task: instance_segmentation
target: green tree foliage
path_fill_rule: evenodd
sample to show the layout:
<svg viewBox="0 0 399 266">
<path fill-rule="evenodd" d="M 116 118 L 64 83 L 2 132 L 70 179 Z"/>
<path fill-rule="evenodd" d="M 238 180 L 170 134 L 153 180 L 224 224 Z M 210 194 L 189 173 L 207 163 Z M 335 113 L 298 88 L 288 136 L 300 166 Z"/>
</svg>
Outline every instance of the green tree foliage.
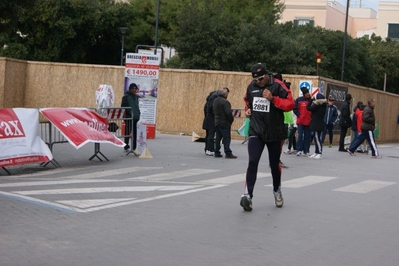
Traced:
<svg viewBox="0 0 399 266">
<path fill-rule="evenodd" d="M 277 23 L 284 9 L 283 0 L 161 0 L 160 5 L 158 39 L 157 44 L 175 47 L 178 55 L 166 62 L 166 67 L 196 69 L 205 69 L 231 71 L 248 71 L 255 62 L 265 63 L 271 72 L 307 75 L 316 75 L 317 71 L 320 76 L 340 80 L 341 75 L 343 40 L 343 32 L 327 30 L 319 27 L 306 26 L 295 26 L 290 22 L 283 24 Z M 155 42 L 155 31 L 157 0 L 132 0 L 128 3 L 112 0 L 2 0 L 0 7 L 0 55 L 20 59 L 60 62 L 120 65 L 121 37 L 117 27 L 129 27 L 125 38 L 125 52 L 135 52 L 137 45 L 153 46 Z M 399 43 L 389 39 L 385 40 L 377 36 L 372 36 L 371 40 L 347 36 L 344 76 L 344 81 L 369 87 L 382 89 L 384 85 L 384 75 L 387 75 L 387 91 L 399 93 Z M 322 60 L 317 69 L 316 53 L 322 53 Z"/>
<path fill-rule="evenodd" d="M 6 35 L 2 35 L 0 39 L 8 48 L 1 50 L 1 55 L 9 56 L 12 52 L 15 58 L 44 61 L 70 62 L 83 63 L 97 63 L 101 64 L 113 62 L 118 62 L 119 41 L 120 37 L 117 28 L 129 17 L 127 4 L 119 3 L 117 4 L 112 1 L 106 0 L 94 0 L 90 1 L 80 0 L 31 0 L 27 6 L 19 6 L 17 16 L 19 20 L 13 24 L 13 30 Z"/>
</svg>

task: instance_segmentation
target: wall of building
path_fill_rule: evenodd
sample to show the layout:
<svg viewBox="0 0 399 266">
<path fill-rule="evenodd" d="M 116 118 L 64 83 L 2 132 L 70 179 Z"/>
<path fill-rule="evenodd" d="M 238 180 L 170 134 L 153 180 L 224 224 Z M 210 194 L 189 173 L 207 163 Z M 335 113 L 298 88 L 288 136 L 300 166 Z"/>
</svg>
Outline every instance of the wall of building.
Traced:
<svg viewBox="0 0 399 266">
<path fill-rule="evenodd" d="M 124 67 L 118 66 L 110 66 L 67 64 L 26 61 L 0 58 L 0 108 L 14 108 L 18 107 L 29 108 L 62 107 L 85 107 L 96 108 L 95 97 L 95 92 L 100 84 L 107 84 L 112 85 L 115 93 L 115 106 L 120 106 L 120 101 L 123 95 Z M 206 98 L 210 92 L 226 86 L 230 89 L 229 100 L 233 108 L 244 108 L 243 98 L 245 94 L 247 86 L 252 79 L 249 72 L 228 72 L 196 70 L 160 69 L 157 109 L 157 123 L 156 128 L 159 132 L 175 134 L 183 133 L 190 135 L 194 132 L 203 136 L 202 122 L 204 117 L 203 108 Z M 302 80 L 311 81 L 314 87 L 318 87 L 321 81 L 325 82 L 326 89 L 329 83 L 349 88 L 349 92 L 355 97 L 355 102 L 361 100 L 365 102 L 372 97 L 377 100 L 376 115 L 381 124 L 379 142 L 399 142 L 399 126 L 396 119 L 399 114 L 399 95 L 396 95 L 333 80 L 311 76 L 287 75 L 283 74 L 284 79 L 292 83 L 291 88 L 294 98 L 299 96 L 299 85 Z M 237 134 L 233 134 L 233 138 L 240 138 Z"/>
<path fill-rule="evenodd" d="M 399 3 L 397 2 L 388 2 L 380 1 L 379 3 L 378 16 L 377 28 L 376 35 L 381 37 L 384 38 L 387 36 L 388 32 L 388 23 L 399 23 Z"/>
</svg>

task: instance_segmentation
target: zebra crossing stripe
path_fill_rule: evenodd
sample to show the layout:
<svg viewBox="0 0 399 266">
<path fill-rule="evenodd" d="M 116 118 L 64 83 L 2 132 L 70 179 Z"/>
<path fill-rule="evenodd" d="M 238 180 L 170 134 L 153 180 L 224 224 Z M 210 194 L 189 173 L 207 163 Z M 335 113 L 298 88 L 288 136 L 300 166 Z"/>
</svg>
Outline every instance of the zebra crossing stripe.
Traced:
<svg viewBox="0 0 399 266">
<path fill-rule="evenodd" d="M 284 181 L 282 183 L 282 188 L 300 188 L 313 185 L 316 184 L 329 181 L 337 178 L 338 177 L 318 176 L 308 176 L 300 178 Z M 271 184 L 270 185 L 266 185 L 270 187 L 273 185 Z"/>
<path fill-rule="evenodd" d="M 89 179 L 91 180 L 68 180 L 48 181 L 43 181 L 23 182 L 0 184 L 0 187 L 17 187 L 34 186 L 38 186 L 57 185 L 75 184 L 90 183 L 98 183 L 117 182 L 121 182 L 125 180 L 104 179 L 98 180 L 93 180 Z"/>
<path fill-rule="evenodd" d="M 102 206 L 110 204 L 123 202 L 128 201 L 134 200 L 137 198 L 116 198 L 112 199 L 101 199 L 81 200 L 63 200 L 55 201 L 62 204 L 80 208 L 82 209 L 87 208 L 93 207 Z"/>
<path fill-rule="evenodd" d="M 12 193 L 23 195 L 45 195 L 66 194 L 79 194 L 96 193 L 119 192 L 137 192 L 160 191 L 178 191 L 192 189 L 200 187 L 202 185 L 185 185 L 187 186 L 181 185 L 183 186 L 145 186 L 123 187 L 108 187 L 86 188 L 79 188 L 57 189 L 38 190 L 22 191 L 12 191 Z"/>
<path fill-rule="evenodd" d="M 142 176 L 133 178 L 129 178 L 128 180 L 142 180 L 155 181 L 159 181 L 175 179 L 185 177 L 211 173 L 218 172 L 221 170 L 207 169 L 188 169 L 186 170 L 178 171 L 165 173 L 155 174 L 146 176 Z"/>
<path fill-rule="evenodd" d="M 229 176 L 218 178 L 206 180 L 202 180 L 195 183 L 214 184 L 223 184 L 227 185 L 230 184 L 243 182 L 243 184 L 246 180 L 246 174 L 244 173 L 242 174 L 241 174 Z M 257 178 L 262 178 L 269 177 L 272 175 L 269 173 L 258 173 Z"/>
<path fill-rule="evenodd" d="M 367 180 L 365 181 L 353 184 L 333 190 L 334 191 L 346 192 L 359 193 L 366 193 L 374 191 L 391 185 L 396 184 L 396 182 L 392 182 L 373 180 Z"/>
</svg>

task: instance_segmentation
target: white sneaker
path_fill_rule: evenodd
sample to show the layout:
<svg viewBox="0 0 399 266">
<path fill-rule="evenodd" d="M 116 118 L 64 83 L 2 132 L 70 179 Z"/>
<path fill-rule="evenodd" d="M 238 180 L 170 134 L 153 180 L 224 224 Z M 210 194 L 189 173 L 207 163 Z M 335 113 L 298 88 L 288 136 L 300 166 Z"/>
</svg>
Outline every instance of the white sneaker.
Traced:
<svg viewBox="0 0 399 266">
<path fill-rule="evenodd" d="M 322 154 L 315 154 L 317 155 L 312 158 L 314 159 L 322 159 Z"/>
<path fill-rule="evenodd" d="M 304 154 L 303 153 L 302 151 L 298 151 L 296 154 L 296 156 L 300 156 Z"/>
<path fill-rule="evenodd" d="M 208 150 L 206 151 L 206 155 L 210 156 L 214 156 L 214 152 L 212 152 Z"/>
<path fill-rule="evenodd" d="M 301 154 L 306 157 L 309 156 L 309 155 L 310 154 L 306 153 Z"/>
<path fill-rule="evenodd" d="M 291 150 L 289 149 L 288 149 L 282 153 L 286 154 L 291 154 Z"/>
<path fill-rule="evenodd" d="M 315 152 L 314 154 L 307 156 L 310 158 L 314 158 L 317 154 Z"/>
<path fill-rule="evenodd" d="M 277 192 L 273 192 L 275 200 L 275 206 L 279 208 L 281 208 L 282 207 L 284 203 L 282 195 L 280 188 Z"/>
</svg>

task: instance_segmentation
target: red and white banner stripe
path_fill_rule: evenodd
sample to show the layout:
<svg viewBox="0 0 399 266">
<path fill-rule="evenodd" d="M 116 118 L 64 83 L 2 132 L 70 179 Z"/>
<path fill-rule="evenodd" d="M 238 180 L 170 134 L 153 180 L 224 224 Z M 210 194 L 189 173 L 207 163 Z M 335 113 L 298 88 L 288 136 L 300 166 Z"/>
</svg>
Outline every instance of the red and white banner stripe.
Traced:
<svg viewBox="0 0 399 266">
<path fill-rule="evenodd" d="M 233 117 L 237 117 L 235 118 L 240 117 L 241 117 L 241 109 L 233 109 L 231 110 L 232 112 Z"/>
<path fill-rule="evenodd" d="M 72 145 L 77 149 L 89 142 L 100 143 L 109 143 L 119 147 L 124 147 L 125 143 L 119 139 L 108 130 L 109 125 L 108 118 L 100 115 L 97 113 L 89 109 L 75 108 L 45 108 L 40 110 L 40 112 L 62 133 L 69 142 Z"/>
<path fill-rule="evenodd" d="M 107 109 L 107 116 L 109 120 L 116 119 L 123 119 L 125 114 L 125 110 L 127 109 L 117 108 L 113 108 L 111 109 Z"/>
</svg>

